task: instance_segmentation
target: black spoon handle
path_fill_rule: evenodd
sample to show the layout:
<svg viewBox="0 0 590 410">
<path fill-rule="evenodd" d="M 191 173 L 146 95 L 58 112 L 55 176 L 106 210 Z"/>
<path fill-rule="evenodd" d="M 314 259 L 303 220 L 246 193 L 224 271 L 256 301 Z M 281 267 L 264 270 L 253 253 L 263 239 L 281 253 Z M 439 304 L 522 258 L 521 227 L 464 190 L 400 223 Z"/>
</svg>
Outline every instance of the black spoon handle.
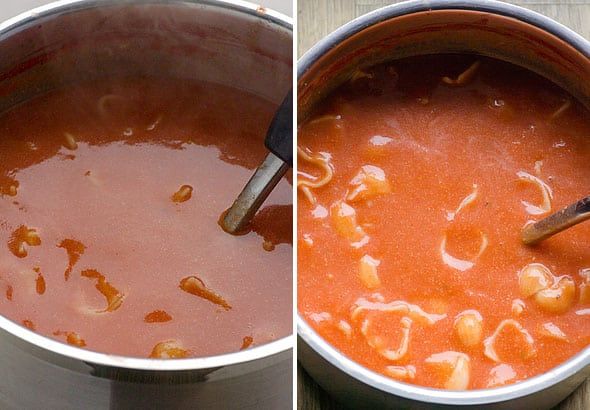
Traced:
<svg viewBox="0 0 590 410">
<path fill-rule="evenodd" d="M 281 159 L 291 167 L 293 163 L 293 112 L 292 89 L 286 97 L 277 111 L 267 132 L 265 143 L 266 146 L 273 154 Z"/>
<path fill-rule="evenodd" d="M 583 221 L 590 219 L 590 195 L 549 216 L 537 222 L 526 224 L 522 232 L 522 239 L 525 244 L 532 245 L 544 240 L 566 229 Z"/>
</svg>

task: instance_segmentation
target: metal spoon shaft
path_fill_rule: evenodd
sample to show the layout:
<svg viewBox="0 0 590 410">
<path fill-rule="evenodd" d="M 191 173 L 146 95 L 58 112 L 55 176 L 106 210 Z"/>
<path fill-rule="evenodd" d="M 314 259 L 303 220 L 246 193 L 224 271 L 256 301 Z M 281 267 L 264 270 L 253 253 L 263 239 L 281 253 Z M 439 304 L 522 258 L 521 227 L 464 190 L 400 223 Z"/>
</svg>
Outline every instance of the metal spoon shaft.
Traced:
<svg viewBox="0 0 590 410">
<path fill-rule="evenodd" d="M 522 240 L 525 244 L 532 245 L 544 240 L 562 231 L 583 221 L 590 219 L 590 196 L 584 198 L 577 202 L 537 222 L 525 225 L 522 232 Z"/>
<path fill-rule="evenodd" d="M 289 167 L 286 163 L 272 153 L 269 153 L 264 161 L 258 168 L 232 206 L 226 213 L 222 222 L 224 231 L 234 234 L 238 234 L 246 228 L 249 222 L 274 188 L 287 171 Z"/>
</svg>

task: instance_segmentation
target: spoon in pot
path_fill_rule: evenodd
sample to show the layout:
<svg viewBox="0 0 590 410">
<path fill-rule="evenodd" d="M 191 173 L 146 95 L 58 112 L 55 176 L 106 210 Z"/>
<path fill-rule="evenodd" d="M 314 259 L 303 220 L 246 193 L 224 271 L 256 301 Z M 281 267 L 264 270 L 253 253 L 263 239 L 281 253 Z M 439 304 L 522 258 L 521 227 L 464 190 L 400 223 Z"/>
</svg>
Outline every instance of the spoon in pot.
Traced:
<svg viewBox="0 0 590 410">
<path fill-rule="evenodd" d="M 586 220 L 590 219 L 590 196 L 588 196 L 539 221 L 527 223 L 522 230 L 522 241 L 527 245 L 533 245 L 538 243 L 568 228 Z"/>
<path fill-rule="evenodd" d="M 238 234 L 245 232 L 251 220 L 265 200 L 287 171 L 292 166 L 293 154 L 293 118 L 292 91 L 290 91 L 275 114 L 267 133 L 264 145 L 271 151 L 256 171 L 237 198 L 230 209 L 225 212 L 219 223 L 225 231 L 232 234 Z"/>
</svg>

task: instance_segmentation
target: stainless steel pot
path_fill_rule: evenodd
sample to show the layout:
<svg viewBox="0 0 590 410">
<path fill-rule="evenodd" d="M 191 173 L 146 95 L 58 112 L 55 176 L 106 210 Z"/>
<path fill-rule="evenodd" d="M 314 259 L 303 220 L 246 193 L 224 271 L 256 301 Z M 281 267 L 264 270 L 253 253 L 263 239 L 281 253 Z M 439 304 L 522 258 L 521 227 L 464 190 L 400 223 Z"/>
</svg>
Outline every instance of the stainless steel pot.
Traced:
<svg viewBox="0 0 590 410">
<path fill-rule="evenodd" d="M 292 23 L 287 17 L 242 1 L 222 0 L 183 1 L 169 0 L 123 0 L 89 1 L 58 1 L 0 24 L 0 111 L 48 90 L 78 81 L 108 76 L 160 76 L 211 81 L 247 90 L 279 104 L 291 86 L 292 70 Z M 113 408 L 201 409 L 240 408 L 263 409 L 289 408 L 292 402 L 292 337 L 288 337 L 245 351 L 211 357 L 174 360 L 155 360 L 114 356 L 75 348 L 36 334 L 0 316 L 0 409 L 100 409 Z M 199 324 L 195 324 L 195 331 L 203 331 Z"/>
<path fill-rule="evenodd" d="M 445 53 L 469 53 L 498 58 L 522 66 L 540 74 L 560 85 L 590 108 L 590 43 L 572 31 L 548 18 L 528 10 L 498 1 L 482 0 L 463 1 L 449 0 L 410 1 L 383 8 L 354 20 L 323 39 L 301 58 L 298 64 L 298 106 L 299 122 L 304 121 L 317 103 L 348 78 L 355 68 L 368 66 L 384 61 L 422 54 Z M 345 405 L 355 409 L 396 408 L 446 408 L 469 407 L 480 409 L 544 409 L 552 407 L 562 400 L 590 375 L 590 347 L 545 374 L 511 385 L 497 388 L 472 391 L 450 391 L 420 387 L 395 381 L 373 372 L 347 358 L 327 343 L 299 315 L 298 322 L 298 358 L 309 374 L 326 390 Z"/>
</svg>

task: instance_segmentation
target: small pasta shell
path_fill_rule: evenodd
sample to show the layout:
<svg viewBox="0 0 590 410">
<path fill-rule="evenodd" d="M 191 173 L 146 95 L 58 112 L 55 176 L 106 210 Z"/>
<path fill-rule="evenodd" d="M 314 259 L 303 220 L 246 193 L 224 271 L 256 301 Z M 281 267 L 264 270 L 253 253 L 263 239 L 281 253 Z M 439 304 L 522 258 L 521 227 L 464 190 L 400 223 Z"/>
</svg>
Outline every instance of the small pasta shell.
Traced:
<svg viewBox="0 0 590 410">
<path fill-rule="evenodd" d="M 531 296 L 542 290 L 547 288 L 552 285 L 554 278 L 552 273 L 545 265 L 538 263 L 532 263 L 525 266 L 519 273 L 519 287 L 522 295 L 526 298 Z"/>
<path fill-rule="evenodd" d="M 180 203 L 185 202 L 191 199 L 193 190 L 192 186 L 188 185 L 182 185 L 177 192 L 174 193 L 172 197 L 172 201 L 176 203 Z"/>
<path fill-rule="evenodd" d="M 64 136 L 64 145 L 67 149 L 72 150 L 72 151 L 77 149 L 78 145 L 76 139 L 73 135 L 69 133 L 65 133 Z"/>
<path fill-rule="evenodd" d="M 66 342 L 71 345 L 79 347 L 85 347 L 86 343 L 84 339 L 77 333 L 75 332 L 71 332 L 57 331 L 53 333 L 56 336 L 65 336 L 66 338 Z"/>
<path fill-rule="evenodd" d="M 490 370 L 490 373 L 487 385 L 486 387 L 491 388 L 501 386 L 506 384 L 511 381 L 515 379 L 517 375 L 514 369 L 510 365 L 506 364 L 499 364 Z"/>
<path fill-rule="evenodd" d="M 395 379 L 402 380 L 413 380 L 416 375 L 416 370 L 415 366 L 409 365 L 405 366 L 385 366 L 385 374 Z"/>
<path fill-rule="evenodd" d="M 346 200 L 350 202 L 358 202 L 367 200 L 379 195 L 386 194 L 391 192 L 391 185 L 384 172 L 381 168 L 371 165 L 364 165 L 350 183 L 350 188 L 346 196 Z"/>
<path fill-rule="evenodd" d="M 364 255 L 360 260 L 359 272 L 359 276 L 364 286 L 368 289 L 374 289 L 380 286 L 381 282 L 379 277 L 377 273 L 377 268 L 381 262 L 375 259 L 368 255 Z"/>
<path fill-rule="evenodd" d="M 459 314 L 455 320 L 454 326 L 456 334 L 463 345 L 467 347 L 472 347 L 481 343 L 483 328 L 482 324 L 483 320 L 479 312 L 472 310 L 468 310 Z"/>
<path fill-rule="evenodd" d="M 511 310 L 513 315 L 516 316 L 520 316 L 524 311 L 526 306 L 524 302 L 520 299 L 514 299 L 512 303 Z"/>
<path fill-rule="evenodd" d="M 336 201 L 330 208 L 330 215 L 332 224 L 338 234 L 342 237 L 354 243 L 360 244 L 364 242 L 366 238 L 368 238 L 361 226 L 357 223 L 356 212 L 354 208 L 342 201 Z"/>
<path fill-rule="evenodd" d="M 584 304 L 590 304 L 590 268 L 580 269 L 579 275 L 583 278 L 584 282 L 579 287 L 580 292 L 579 297 L 579 303 Z"/>
<path fill-rule="evenodd" d="M 539 333 L 543 336 L 557 340 L 562 341 L 569 341 L 566 335 L 558 326 L 551 322 L 547 322 L 540 326 Z"/>
<path fill-rule="evenodd" d="M 168 340 L 159 343 L 155 345 L 149 357 L 151 358 L 164 359 L 187 358 L 189 354 L 187 350 L 182 347 L 181 343 L 175 340 Z"/>
<path fill-rule="evenodd" d="M 522 350 L 521 348 L 522 356 L 525 360 L 534 357 L 536 354 L 536 350 L 534 346 L 534 340 L 530 334 L 520 323 L 513 319 L 504 319 L 498 326 L 492 335 L 484 340 L 484 355 L 494 361 L 498 362 L 502 362 L 495 348 L 496 340 L 502 333 L 505 328 L 513 328 L 521 335 L 525 345 Z"/>
<path fill-rule="evenodd" d="M 576 289 L 574 281 L 571 278 L 564 276 L 551 288 L 543 289 L 535 294 L 534 299 L 537 305 L 543 310 L 547 312 L 560 314 L 566 312 L 574 303 Z"/>
<path fill-rule="evenodd" d="M 449 374 L 444 383 L 444 388 L 450 390 L 464 390 L 469 387 L 471 372 L 470 357 L 463 353 L 452 351 L 446 351 L 448 352 L 437 353 L 432 355 L 425 360 L 426 363 L 439 369 L 445 374 Z"/>
</svg>

